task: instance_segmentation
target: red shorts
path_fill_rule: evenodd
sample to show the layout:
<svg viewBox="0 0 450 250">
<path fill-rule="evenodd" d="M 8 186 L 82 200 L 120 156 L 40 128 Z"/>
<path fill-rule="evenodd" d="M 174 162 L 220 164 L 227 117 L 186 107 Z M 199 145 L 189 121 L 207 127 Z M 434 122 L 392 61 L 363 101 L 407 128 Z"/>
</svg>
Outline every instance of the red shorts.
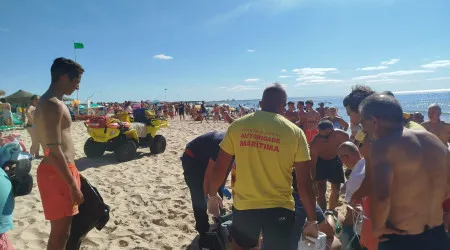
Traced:
<svg viewBox="0 0 450 250">
<path fill-rule="evenodd" d="M 316 129 L 304 129 L 304 131 L 307 141 L 307 143 L 310 143 L 313 139 L 318 133 L 318 130 Z"/>
<path fill-rule="evenodd" d="M 448 200 L 444 201 L 442 207 L 443 205 L 443 211 L 446 212 L 450 212 L 450 199 L 446 199 Z"/>
<path fill-rule="evenodd" d="M 6 233 L 2 233 L 1 235 L 0 233 L 0 249 L 3 250 L 14 250 L 14 249 L 11 243 L 7 237 Z"/>
<path fill-rule="evenodd" d="M 57 220 L 78 214 L 78 205 L 73 205 L 71 198 L 71 192 L 68 186 L 62 177 L 56 170 L 54 166 L 41 163 L 38 167 L 37 172 L 37 182 L 42 202 L 45 218 L 48 220 Z M 78 188 L 80 189 L 80 175 L 74 163 L 69 163 L 68 168 L 73 177 Z"/>
</svg>

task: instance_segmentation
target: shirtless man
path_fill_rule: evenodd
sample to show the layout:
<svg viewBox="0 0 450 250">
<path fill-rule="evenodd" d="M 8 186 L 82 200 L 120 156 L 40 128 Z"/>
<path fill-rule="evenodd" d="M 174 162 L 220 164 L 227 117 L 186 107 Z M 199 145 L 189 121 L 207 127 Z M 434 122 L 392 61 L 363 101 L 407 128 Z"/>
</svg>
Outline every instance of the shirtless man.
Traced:
<svg viewBox="0 0 450 250">
<path fill-rule="evenodd" d="M 322 118 L 326 116 L 326 109 L 324 107 L 324 103 L 322 102 L 320 103 L 319 104 L 319 108 L 316 109 L 317 113 L 318 111 L 321 117 Z"/>
<path fill-rule="evenodd" d="M 429 121 L 422 123 L 426 130 L 432 133 L 438 137 L 444 144 L 446 147 L 450 141 L 450 124 L 440 120 L 441 110 L 440 106 L 437 104 L 433 104 L 428 107 L 428 115 Z"/>
<path fill-rule="evenodd" d="M 316 183 L 318 195 L 318 205 L 324 210 L 326 210 L 326 197 L 327 181 L 331 183 L 331 190 L 329 202 L 329 210 L 333 210 L 336 208 L 339 197 L 340 184 L 345 182 L 343 166 L 338 156 L 338 149 L 341 144 L 349 140 L 348 134 L 341 130 L 335 129 L 330 121 L 326 120 L 321 120 L 318 125 L 317 128 L 319 132 L 310 143 L 310 151 L 311 159 L 310 164 L 313 173 Z"/>
<path fill-rule="evenodd" d="M 449 190 L 450 176 L 450 151 L 432 134 L 425 131 L 405 129 L 403 125 L 403 111 L 398 101 L 391 96 L 375 94 L 364 99 L 360 105 L 361 123 L 372 142 L 370 156 L 372 166 L 369 170 L 373 187 L 370 194 L 370 215 L 372 222 L 373 235 L 385 239 L 379 243 L 379 250 L 402 249 L 414 250 L 419 249 L 428 249 L 439 250 L 450 249 L 443 222 L 443 211 L 442 204 Z"/>
<path fill-rule="evenodd" d="M 314 137 L 318 132 L 317 127 L 319 121 L 320 121 L 321 117 L 320 113 L 313 109 L 313 102 L 312 100 L 308 100 L 305 104 L 306 104 L 307 110 L 304 117 L 305 120 L 303 129 L 308 143 L 310 143 Z"/>
<path fill-rule="evenodd" d="M 78 214 L 78 207 L 83 201 L 83 196 L 80 190 L 80 178 L 79 173 L 74 164 L 74 160 L 75 152 L 72 139 L 70 132 L 71 122 L 71 117 L 68 109 L 63 100 L 63 95 L 71 95 L 74 91 L 78 89 L 82 74 L 84 70 L 80 65 L 70 59 L 62 58 L 55 59 L 51 68 L 51 84 L 47 92 L 42 95 L 35 111 L 35 122 L 37 130 L 38 138 L 41 144 L 45 145 L 45 155 L 37 170 L 37 182 L 41 197 L 45 218 L 51 222 L 51 230 L 47 248 L 49 250 L 62 250 L 66 248 L 66 244 L 70 234 L 72 216 Z"/>
<path fill-rule="evenodd" d="M 326 116 L 321 119 L 322 120 L 328 120 L 332 122 L 334 127 L 334 128 L 339 129 L 343 129 L 341 130 L 347 131 L 349 127 L 349 124 L 339 116 L 337 114 L 337 108 L 335 107 L 331 107 L 329 110 L 329 116 Z"/>
<path fill-rule="evenodd" d="M 290 101 L 288 103 L 288 110 L 284 113 L 285 118 L 294 123 L 295 123 L 299 120 L 298 118 L 298 114 L 295 110 L 294 102 Z"/>
<path fill-rule="evenodd" d="M 304 102 L 302 101 L 298 101 L 297 105 L 297 109 L 298 119 L 296 123 L 299 127 L 303 129 L 304 127 L 305 117 L 306 113 L 304 109 Z"/>
</svg>

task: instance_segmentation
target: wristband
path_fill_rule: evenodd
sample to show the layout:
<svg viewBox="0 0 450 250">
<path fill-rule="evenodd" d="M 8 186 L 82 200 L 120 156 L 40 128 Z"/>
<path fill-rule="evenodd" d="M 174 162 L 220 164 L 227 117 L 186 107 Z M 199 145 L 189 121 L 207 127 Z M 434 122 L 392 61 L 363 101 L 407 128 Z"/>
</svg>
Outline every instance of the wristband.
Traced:
<svg viewBox="0 0 450 250">
<path fill-rule="evenodd" d="M 308 221 L 306 218 L 305 223 L 306 224 L 318 224 L 318 221 Z"/>
</svg>

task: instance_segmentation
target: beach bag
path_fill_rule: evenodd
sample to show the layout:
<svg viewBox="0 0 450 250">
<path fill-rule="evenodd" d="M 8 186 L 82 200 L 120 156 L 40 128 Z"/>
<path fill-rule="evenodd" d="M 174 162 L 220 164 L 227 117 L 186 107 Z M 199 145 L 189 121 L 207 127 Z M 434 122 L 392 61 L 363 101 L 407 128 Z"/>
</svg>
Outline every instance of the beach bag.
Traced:
<svg viewBox="0 0 450 250">
<path fill-rule="evenodd" d="M 76 250 L 80 249 L 81 243 L 84 238 L 88 233 L 91 230 L 95 227 L 97 230 L 101 230 L 106 224 L 109 220 L 110 216 L 109 215 L 110 209 L 108 205 L 104 203 L 103 199 L 96 188 L 89 183 L 84 177 L 80 175 L 81 187 L 81 191 L 84 197 L 84 202 L 79 207 L 79 212 L 77 215 L 73 216 L 71 229 L 69 238 L 67 243 L 66 250 Z"/>
<path fill-rule="evenodd" d="M 92 128 L 106 128 L 107 123 L 108 119 L 106 116 L 98 116 L 94 117 L 93 116 L 90 120 L 89 118 L 89 126 Z"/>
<path fill-rule="evenodd" d="M 9 161 L 5 163 L 2 167 L 4 170 L 7 166 L 11 169 L 7 171 L 7 173 L 12 186 L 13 193 L 15 197 L 27 195 L 31 193 L 33 185 L 33 177 L 29 174 L 31 169 L 31 160 L 27 158 L 23 158 L 16 161 Z"/>
</svg>

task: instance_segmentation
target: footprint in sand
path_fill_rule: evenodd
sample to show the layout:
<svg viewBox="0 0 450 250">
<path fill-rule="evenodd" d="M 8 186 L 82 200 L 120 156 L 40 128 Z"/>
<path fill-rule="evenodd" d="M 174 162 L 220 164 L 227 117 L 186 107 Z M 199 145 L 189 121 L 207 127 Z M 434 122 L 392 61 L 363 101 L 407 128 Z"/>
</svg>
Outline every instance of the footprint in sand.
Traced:
<svg viewBox="0 0 450 250">
<path fill-rule="evenodd" d="M 167 226 L 167 224 L 164 220 L 163 218 L 158 218 L 156 219 L 152 219 L 151 221 L 153 224 L 165 227 Z"/>
<path fill-rule="evenodd" d="M 119 246 L 122 247 L 127 247 L 129 244 L 127 241 L 123 240 L 119 240 Z"/>
</svg>

